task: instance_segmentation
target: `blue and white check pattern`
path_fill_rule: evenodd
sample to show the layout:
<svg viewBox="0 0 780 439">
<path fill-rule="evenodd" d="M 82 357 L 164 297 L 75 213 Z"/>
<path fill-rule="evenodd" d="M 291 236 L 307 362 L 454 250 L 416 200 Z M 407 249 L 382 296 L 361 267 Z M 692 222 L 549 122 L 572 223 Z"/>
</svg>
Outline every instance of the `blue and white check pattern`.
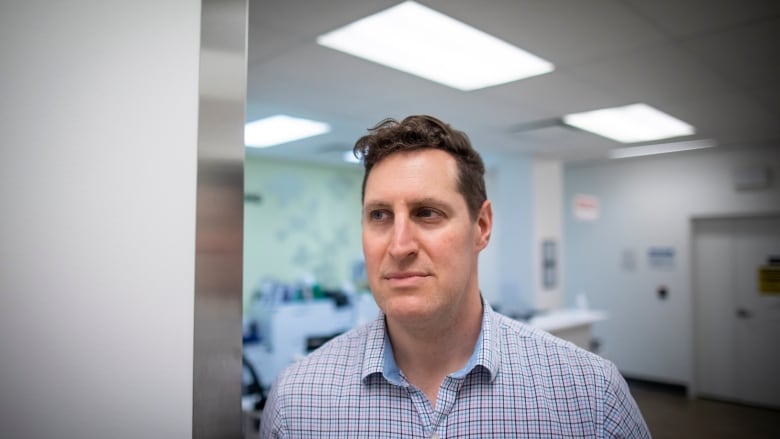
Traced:
<svg viewBox="0 0 780 439">
<path fill-rule="evenodd" d="M 384 318 L 381 314 L 376 320 L 332 340 L 282 373 L 273 385 L 261 422 L 261 438 L 557 438 L 650 438 L 648 429 L 621 375 L 611 362 L 548 334 L 496 313 L 485 303 L 481 335 L 469 364 L 463 369 L 447 377 L 441 387 L 434 410 L 422 391 L 406 381 L 396 364 L 386 334 Z"/>
</svg>

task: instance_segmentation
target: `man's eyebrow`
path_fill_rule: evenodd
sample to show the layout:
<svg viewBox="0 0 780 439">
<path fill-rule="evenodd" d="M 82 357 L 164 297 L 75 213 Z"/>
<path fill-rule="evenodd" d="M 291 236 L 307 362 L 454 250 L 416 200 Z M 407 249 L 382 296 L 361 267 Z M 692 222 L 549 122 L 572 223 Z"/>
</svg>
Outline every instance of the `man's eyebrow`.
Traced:
<svg viewBox="0 0 780 439">
<path fill-rule="evenodd" d="M 412 201 L 409 205 L 416 206 L 426 205 L 443 206 L 448 204 L 443 200 L 431 197 L 425 197 Z"/>
<path fill-rule="evenodd" d="M 369 209 L 386 208 L 390 206 L 389 203 L 388 203 L 381 201 L 373 200 L 369 200 L 371 201 L 366 201 L 364 204 L 364 210 Z"/>
<path fill-rule="evenodd" d="M 421 197 L 423 198 L 413 199 L 407 203 L 410 207 L 417 208 L 424 206 L 445 207 L 449 205 L 445 200 L 432 197 Z M 391 203 L 379 200 L 369 200 L 364 203 L 364 209 L 391 208 Z"/>
</svg>

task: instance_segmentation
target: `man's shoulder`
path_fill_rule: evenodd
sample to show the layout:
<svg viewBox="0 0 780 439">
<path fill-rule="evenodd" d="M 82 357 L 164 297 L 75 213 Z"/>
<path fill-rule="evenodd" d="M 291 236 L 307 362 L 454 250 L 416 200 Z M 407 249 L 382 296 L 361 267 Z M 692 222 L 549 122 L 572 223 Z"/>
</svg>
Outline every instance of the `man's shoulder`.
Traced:
<svg viewBox="0 0 780 439">
<path fill-rule="evenodd" d="M 352 329 L 331 339 L 316 350 L 292 364 L 283 371 L 278 380 L 277 385 L 282 386 L 291 386 L 327 384 L 334 384 L 351 376 L 360 375 L 368 337 L 371 335 L 372 322 Z"/>
<path fill-rule="evenodd" d="M 300 435 L 294 437 L 314 437 L 310 428 L 324 428 L 320 422 L 338 422 L 344 416 L 329 416 L 319 419 L 307 418 L 312 413 L 323 413 L 323 410 L 336 410 L 339 402 L 352 401 L 360 396 L 364 360 L 367 354 L 369 342 L 376 335 L 378 322 L 374 321 L 365 325 L 359 326 L 330 340 L 316 350 L 287 367 L 274 381 L 264 411 L 261 437 L 270 437 L 272 431 L 281 431 L 290 427 Z"/>
<path fill-rule="evenodd" d="M 510 361 L 520 359 L 525 367 L 547 369 L 554 373 L 556 369 L 570 371 L 576 370 L 581 373 L 602 375 L 611 372 L 612 363 L 607 360 L 568 341 L 562 339 L 526 323 L 515 320 L 500 314 L 496 314 L 496 326 L 499 332 L 499 339 L 502 344 L 501 350 L 509 357 Z"/>
<path fill-rule="evenodd" d="M 572 435 L 581 436 L 597 436 L 596 431 L 603 431 L 607 437 L 649 437 L 646 426 L 625 382 L 614 363 L 564 340 L 522 322 L 498 314 L 492 326 L 498 334 L 493 341 L 501 352 L 501 371 L 498 375 L 497 382 L 509 389 L 533 389 L 523 394 L 534 401 L 528 406 L 523 398 L 516 399 L 521 406 L 532 407 L 535 413 L 547 411 L 554 414 L 555 419 L 570 419 L 572 427 L 581 421 L 593 420 L 594 424 L 582 425 L 583 429 Z"/>
</svg>

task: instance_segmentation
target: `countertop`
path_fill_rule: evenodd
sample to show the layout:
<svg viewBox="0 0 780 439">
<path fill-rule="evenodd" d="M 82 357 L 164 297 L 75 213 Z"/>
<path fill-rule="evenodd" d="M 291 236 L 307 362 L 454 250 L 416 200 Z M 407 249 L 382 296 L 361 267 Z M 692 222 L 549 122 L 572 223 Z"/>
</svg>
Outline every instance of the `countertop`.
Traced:
<svg viewBox="0 0 780 439">
<path fill-rule="evenodd" d="M 585 309 L 573 309 L 561 309 L 548 311 L 534 316 L 526 322 L 529 325 L 546 331 L 551 332 L 567 329 L 578 326 L 587 325 L 608 319 L 608 314 L 604 311 Z"/>
</svg>

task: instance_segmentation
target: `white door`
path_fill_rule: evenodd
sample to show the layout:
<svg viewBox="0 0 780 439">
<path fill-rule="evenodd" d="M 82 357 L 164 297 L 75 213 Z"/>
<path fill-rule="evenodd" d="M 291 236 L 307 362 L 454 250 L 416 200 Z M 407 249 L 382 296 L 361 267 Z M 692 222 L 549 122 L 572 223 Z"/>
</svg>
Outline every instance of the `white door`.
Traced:
<svg viewBox="0 0 780 439">
<path fill-rule="evenodd" d="M 696 391 L 700 395 L 780 408 L 780 296 L 759 282 L 760 269 L 780 262 L 780 217 L 769 218 L 698 220 L 694 222 L 693 243 L 693 277 L 695 293 L 696 359 Z"/>
</svg>

